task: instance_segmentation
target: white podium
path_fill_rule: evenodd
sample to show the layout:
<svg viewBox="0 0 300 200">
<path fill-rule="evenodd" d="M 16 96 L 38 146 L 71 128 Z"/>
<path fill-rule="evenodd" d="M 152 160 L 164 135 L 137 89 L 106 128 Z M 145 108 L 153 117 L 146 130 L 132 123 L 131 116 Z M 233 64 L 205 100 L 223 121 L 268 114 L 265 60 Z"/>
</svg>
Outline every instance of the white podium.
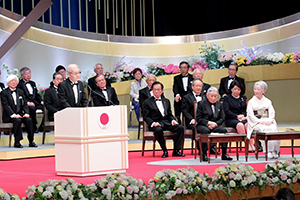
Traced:
<svg viewBox="0 0 300 200">
<path fill-rule="evenodd" d="M 127 118 L 127 106 L 109 106 L 105 107 L 71 108 L 67 108 L 54 114 L 55 122 L 55 162 L 57 175 L 76 176 L 84 176 L 97 175 L 118 172 L 125 172 L 128 167 L 128 141 Z"/>
</svg>

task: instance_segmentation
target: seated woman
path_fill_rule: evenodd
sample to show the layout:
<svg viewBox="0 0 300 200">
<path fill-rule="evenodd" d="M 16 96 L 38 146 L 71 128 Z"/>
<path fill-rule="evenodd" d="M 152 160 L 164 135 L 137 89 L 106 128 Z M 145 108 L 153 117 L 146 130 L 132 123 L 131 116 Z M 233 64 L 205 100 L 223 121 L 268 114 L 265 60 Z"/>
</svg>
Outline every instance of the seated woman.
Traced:
<svg viewBox="0 0 300 200">
<path fill-rule="evenodd" d="M 225 125 L 228 127 L 232 127 L 236 129 L 238 134 L 239 133 L 246 134 L 247 132 L 247 117 L 246 109 L 247 97 L 244 95 L 240 95 L 241 91 L 244 90 L 243 86 L 239 81 L 235 80 L 229 85 L 229 90 L 231 94 L 224 97 L 223 103 L 223 107 L 225 115 Z M 250 152 L 254 152 L 255 147 L 254 149 L 253 141 L 251 139 L 249 145 L 249 150 Z"/>
<path fill-rule="evenodd" d="M 144 88 L 147 87 L 147 83 L 142 79 L 142 70 L 139 68 L 135 68 L 132 72 L 133 76 L 135 79 L 135 81 L 131 83 L 130 88 L 130 89 L 129 93 L 131 98 L 132 104 L 134 107 L 135 112 L 137 117 L 138 122 L 139 120 L 139 103 L 138 105 L 139 99 L 139 90 Z"/>
<path fill-rule="evenodd" d="M 270 100 L 264 96 L 267 89 L 267 84 L 263 81 L 259 81 L 254 84 L 254 92 L 255 96 L 254 96 L 249 100 L 247 108 L 247 119 L 248 121 L 247 136 L 249 139 L 253 132 L 278 132 L 277 124 L 275 120 L 275 111 Z M 268 154 L 268 158 L 278 158 L 278 156 L 280 145 L 280 140 L 272 140 L 268 142 L 268 152 L 266 152 L 264 141 L 263 144 L 263 150 L 264 152 Z"/>
</svg>

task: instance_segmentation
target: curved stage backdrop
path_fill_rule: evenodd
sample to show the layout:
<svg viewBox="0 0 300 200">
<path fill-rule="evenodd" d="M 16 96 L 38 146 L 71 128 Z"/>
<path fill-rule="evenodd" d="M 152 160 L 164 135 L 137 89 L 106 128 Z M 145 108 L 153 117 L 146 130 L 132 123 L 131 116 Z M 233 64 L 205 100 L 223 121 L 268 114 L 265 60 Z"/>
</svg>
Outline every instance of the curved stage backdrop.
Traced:
<svg viewBox="0 0 300 200">
<path fill-rule="evenodd" d="M 60 64 L 66 66 L 71 63 L 75 63 L 79 65 L 81 71 L 86 72 L 88 69 L 92 74 L 94 65 L 99 62 L 104 65 L 105 70 L 113 70 L 115 63 L 125 56 L 124 61 L 136 67 L 146 68 L 146 64 L 151 63 L 176 64 L 194 55 L 199 55 L 199 47 L 206 41 L 210 43 L 218 43 L 225 51 L 236 51 L 243 48 L 240 41 L 245 42 L 248 47 L 260 46 L 264 50 L 270 50 L 272 53 L 277 52 L 287 53 L 296 52 L 300 49 L 300 12 L 293 15 L 266 23 L 249 27 L 227 31 L 197 35 L 183 36 L 147 37 L 119 36 L 107 35 L 76 31 L 38 22 L 32 27 L 27 32 L 22 38 L 0 61 L 1 67 L 4 62 L 10 69 L 17 68 L 19 69 L 25 66 L 31 67 L 32 73 L 32 79 L 37 82 L 40 86 L 47 87 L 52 77 L 55 67 Z M 300 98 L 298 93 L 300 85 L 299 77 L 290 78 L 287 76 L 286 82 L 284 78 L 278 79 L 265 79 L 268 77 L 260 77 L 270 84 L 269 90 L 266 95 L 271 98 L 281 96 L 280 100 L 272 99 L 277 112 L 277 120 L 281 122 L 296 122 L 300 120 L 300 116 L 296 114 L 300 112 L 299 102 L 296 100 Z M 19 24 L 23 17 L 0 8 L 0 45 L 4 42 Z M 218 87 L 218 80 L 227 73 L 224 69 L 221 73 L 205 72 L 204 81 Z M 123 91 L 129 91 L 129 85 L 120 89 L 120 84 L 115 84 L 121 103 L 128 105 L 129 99 L 128 92 Z M 253 82 L 257 78 L 247 80 L 247 95 L 249 99 L 253 94 L 252 90 Z M 170 99 L 173 99 L 171 89 L 172 84 L 170 82 L 165 92 Z M 2 70 L 1 82 L 5 82 L 6 72 Z M 296 73 L 292 71 L 289 73 Z"/>
</svg>

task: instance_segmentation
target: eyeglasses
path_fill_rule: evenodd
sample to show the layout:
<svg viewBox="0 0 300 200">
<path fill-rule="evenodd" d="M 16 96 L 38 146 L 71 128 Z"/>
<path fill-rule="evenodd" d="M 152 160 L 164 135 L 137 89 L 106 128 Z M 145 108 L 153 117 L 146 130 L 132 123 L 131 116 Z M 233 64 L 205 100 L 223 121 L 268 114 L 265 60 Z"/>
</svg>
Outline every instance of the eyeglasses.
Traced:
<svg viewBox="0 0 300 200">
<path fill-rule="evenodd" d="M 79 75 L 81 74 L 81 71 L 77 72 L 73 72 L 70 74 Z"/>
</svg>

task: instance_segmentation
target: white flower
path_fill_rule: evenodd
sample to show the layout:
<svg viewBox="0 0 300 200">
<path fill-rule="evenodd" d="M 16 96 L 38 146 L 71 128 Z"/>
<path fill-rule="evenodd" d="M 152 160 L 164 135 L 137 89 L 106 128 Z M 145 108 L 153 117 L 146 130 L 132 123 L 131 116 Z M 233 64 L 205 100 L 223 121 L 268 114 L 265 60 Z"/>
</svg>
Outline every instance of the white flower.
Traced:
<svg viewBox="0 0 300 200">
<path fill-rule="evenodd" d="M 276 177 L 270 180 L 274 183 L 275 183 L 279 181 L 279 179 L 280 178 Z"/>
<path fill-rule="evenodd" d="M 236 174 L 236 177 L 235 175 L 234 180 L 241 180 L 242 178 L 241 174 Z"/>
<path fill-rule="evenodd" d="M 67 199 L 68 198 L 68 194 L 67 191 L 63 190 L 59 192 L 59 196 L 60 195 L 62 199 Z"/>
<path fill-rule="evenodd" d="M 120 185 L 118 189 L 120 192 L 120 193 L 124 193 L 125 191 L 125 187 L 121 185 Z"/>
<path fill-rule="evenodd" d="M 229 183 L 230 187 L 236 187 L 236 184 L 234 180 L 231 180 Z"/>
<path fill-rule="evenodd" d="M 247 180 L 242 180 L 241 184 L 243 185 L 241 186 L 245 186 L 249 183 L 248 182 Z"/>
<path fill-rule="evenodd" d="M 42 194 L 43 197 L 50 198 L 52 195 L 50 191 L 44 191 Z"/>
<path fill-rule="evenodd" d="M 37 189 L 41 194 L 43 191 L 43 187 L 39 186 L 38 185 Z"/>
<path fill-rule="evenodd" d="M 47 188 L 46 186 L 46 191 L 48 191 L 52 193 L 54 193 L 54 186 L 48 186 Z"/>
</svg>

